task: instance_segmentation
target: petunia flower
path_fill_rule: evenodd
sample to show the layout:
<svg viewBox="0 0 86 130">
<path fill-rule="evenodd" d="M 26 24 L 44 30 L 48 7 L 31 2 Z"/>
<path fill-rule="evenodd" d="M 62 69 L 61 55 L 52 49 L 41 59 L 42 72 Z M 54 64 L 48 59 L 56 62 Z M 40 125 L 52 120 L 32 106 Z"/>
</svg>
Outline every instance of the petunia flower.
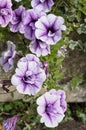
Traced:
<svg viewBox="0 0 86 130">
<path fill-rule="evenodd" d="M 46 42 L 40 41 L 42 40 L 35 39 L 30 43 L 29 47 L 32 53 L 35 53 L 38 57 L 42 56 L 46 56 L 46 55 L 50 54 L 50 45 L 47 45 Z"/>
<path fill-rule="evenodd" d="M 11 81 L 14 86 L 16 86 L 17 89 L 19 93 L 25 94 L 34 95 L 41 90 L 42 85 L 46 78 L 46 76 L 45 72 L 42 67 L 42 63 L 40 62 L 39 58 L 32 54 L 27 54 L 26 57 L 21 58 L 18 63 L 18 65 L 17 63 L 18 68 L 16 68 L 15 73 L 12 77 Z"/>
<path fill-rule="evenodd" d="M 26 38 L 31 40 L 35 38 L 35 23 L 41 16 L 45 15 L 45 13 L 40 11 L 39 13 L 38 11 L 34 9 L 30 9 L 26 11 L 26 14 L 24 20 L 24 31 L 25 31 L 24 35 Z"/>
<path fill-rule="evenodd" d="M 13 68 L 14 60 L 16 53 L 16 49 L 15 51 L 16 47 L 15 44 L 13 42 L 9 41 L 7 41 L 8 49 L 4 52 L 2 54 L 0 58 L 0 64 L 3 68 L 4 71 L 7 72 Z"/>
<path fill-rule="evenodd" d="M 48 12 L 52 9 L 51 8 L 54 4 L 53 0 L 32 0 L 31 3 L 32 7 L 37 9 L 40 10 L 47 12 Z"/>
<path fill-rule="evenodd" d="M 3 130 L 15 130 L 16 124 L 19 119 L 19 116 L 14 116 L 10 118 L 9 118 L 3 122 Z"/>
<path fill-rule="evenodd" d="M 54 127 L 58 126 L 58 122 L 59 124 L 63 119 L 65 115 L 64 114 L 65 110 L 66 112 L 66 106 L 65 95 L 65 91 L 64 93 L 64 97 L 63 95 L 63 91 L 61 90 L 57 91 L 54 89 L 50 90 L 49 92 L 47 92 L 38 98 L 37 101 L 38 106 L 37 109 L 38 114 L 42 117 L 41 118 L 40 122 L 43 123 L 48 127 L 54 128 Z"/>
<path fill-rule="evenodd" d="M 12 7 L 11 9 L 12 5 L 11 0 L 0 0 L 0 24 L 2 27 L 6 27 L 9 23 L 11 21 L 12 15 Z"/>
<path fill-rule="evenodd" d="M 50 45 L 55 44 L 62 38 L 62 32 L 61 31 L 66 29 L 66 26 L 64 24 L 64 19 L 62 17 L 58 16 L 58 17 L 52 14 L 48 14 L 50 15 L 43 16 L 39 19 L 38 20 L 35 24 L 36 28 L 35 34 L 37 39 L 43 40 L 42 41 L 47 43 L 48 45 L 52 44 Z"/>
<path fill-rule="evenodd" d="M 24 33 L 24 27 L 23 22 L 25 15 L 25 9 L 22 5 L 20 6 L 19 7 L 19 8 L 14 10 L 13 13 L 12 19 L 9 26 L 11 31 L 14 32 L 18 32 L 19 30 L 20 33 Z"/>
</svg>

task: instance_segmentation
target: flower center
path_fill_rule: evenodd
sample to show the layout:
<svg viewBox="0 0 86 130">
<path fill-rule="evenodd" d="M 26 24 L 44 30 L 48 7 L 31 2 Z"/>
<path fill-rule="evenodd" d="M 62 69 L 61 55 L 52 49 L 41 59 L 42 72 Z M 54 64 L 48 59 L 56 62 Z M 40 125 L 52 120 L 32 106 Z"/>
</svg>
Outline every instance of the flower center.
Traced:
<svg viewBox="0 0 86 130">
<path fill-rule="evenodd" d="M 51 27 L 48 31 L 48 35 L 49 37 L 53 37 L 55 34 L 54 28 L 53 30 Z"/>
<path fill-rule="evenodd" d="M 22 22 L 22 18 L 19 14 L 19 16 L 17 16 L 17 21 L 18 23 Z"/>
<path fill-rule="evenodd" d="M 31 80 L 31 76 L 26 76 L 26 74 L 23 78 L 23 81 L 26 83 L 28 83 L 28 80 Z"/>
<path fill-rule="evenodd" d="M 45 110 L 47 114 L 51 113 L 53 111 L 53 107 L 52 104 L 47 104 L 46 106 L 46 110 Z"/>
<path fill-rule="evenodd" d="M 8 9 L 0 9 L 0 14 L 4 16 L 6 16 L 8 13 Z"/>
<path fill-rule="evenodd" d="M 45 112 L 49 115 L 56 116 L 57 115 L 57 111 L 56 110 L 53 106 L 53 104 L 47 104 L 46 107 Z"/>
<path fill-rule="evenodd" d="M 32 30 L 35 30 L 35 22 L 38 20 L 34 18 L 32 18 L 32 20 L 29 25 L 30 27 L 31 25 Z"/>
</svg>

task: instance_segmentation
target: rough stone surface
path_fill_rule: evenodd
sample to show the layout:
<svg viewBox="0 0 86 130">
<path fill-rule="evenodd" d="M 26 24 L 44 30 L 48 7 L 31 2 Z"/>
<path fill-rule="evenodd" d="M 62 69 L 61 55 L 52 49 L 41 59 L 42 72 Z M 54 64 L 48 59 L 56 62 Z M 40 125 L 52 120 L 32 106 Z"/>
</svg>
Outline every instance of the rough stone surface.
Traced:
<svg viewBox="0 0 86 130">
<path fill-rule="evenodd" d="M 68 85 L 64 86 L 65 93 L 66 91 L 66 95 L 67 99 L 66 97 L 67 102 L 86 102 L 86 83 L 84 87 L 79 86 L 74 89 L 72 89 L 69 85 L 67 86 Z"/>
<path fill-rule="evenodd" d="M 27 99 L 24 98 L 24 95 L 19 93 L 14 86 L 11 86 L 7 88 L 10 90 L 8 93 L 1 88 L 0 89 L 0 102 L 5 102 L 12 101 L 20 99 L 23 99 L 24 102 L 29 102 L 29 98 Z M 39 93 L 42 95 L 45 91 L 46 93 L 46 91 L 43 87 Z M 7 86 L 6 85 L 6 87 L 7 87 Z"/>
<path fill-rule="evenodd" d="M 80 51 L 77 49 L 73 50 L 73 51 L 69 49 L 68 48 L 68 52 L 64 60 L 63 65 L 63 70 L 62 70 L 64 73 L 66 78 L 70 78 L 69 77 L 71 78 L 75 76 L 83 76 L 83 80 L 85 78 L 86 80 L 86 61 L 85 63 L 86 59 L 86 52 Z"/>
<path fill-rule="evenodd" d="M 0 102 L 14 101 L 15 100 L 21 99 L 25 96 L 17 92 L 16 88 L 14 86 L 10 86 L 8 89 L 11 91 L 9 92 L 8 93 L 1 89 L 3 88 L 0 88 Z"/>
<path fill-rule="evenodd" d="M 66 98 L 67 102 L 86 102 L 86 88 L 80 87 L 82 88 L 78 87 L 77 88 L 72 90 L 69 86 L 65 85 L 67 86 L 64 86 L 64 89 L 66 93 Z M 11 101 L 19 99 L 21 99 L 25 96 L 17 92 L 16 88 L 12 86 L 8 89 L 10 89 L 10 91 L 11 92 L 7 93 L 6 92 L 1 89 L 3 88 L 0 88 L 0 102 Z M 42 93 L 42 95 L 45 91 L 43 88 L 40 93 Z M 28 102 L 26 100 L 23 101 Z M 13 98 L 12 96 L 13 93 Z"/>
<path fill-rule="evenodd" d="M 68 53 L 65 58 L 63 64 L 62 72 L 64 73 L 64 77 L 63 79 L 59 81 L 59 85 L 63 87 L 62 88 L 66 91 L 67 97 L 67 102 L 86 102 L 86 52 L 81 51 L 77 50 L 77 49 L 73 51 L 69 49 L 68 52 Z M 77 86 L 74 88 L 71 86 L 69 82 L 70 82 L 73 77 L 78 77 L 76 76 L 81 76 L 82 78 L 82 83 L 81 83 Z"/>
</svg>

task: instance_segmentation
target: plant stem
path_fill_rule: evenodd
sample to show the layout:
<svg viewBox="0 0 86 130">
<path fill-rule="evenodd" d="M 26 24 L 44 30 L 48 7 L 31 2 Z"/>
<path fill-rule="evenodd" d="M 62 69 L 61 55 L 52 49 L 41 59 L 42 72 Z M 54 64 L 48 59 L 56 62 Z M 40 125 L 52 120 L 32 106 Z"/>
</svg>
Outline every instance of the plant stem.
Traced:
<svg viewBox="0 0 86 130">
<path fill-rule="evenodd" d="M 55 128 L 50 128 L 50 130 L 55 130 Z"/>
</svg>

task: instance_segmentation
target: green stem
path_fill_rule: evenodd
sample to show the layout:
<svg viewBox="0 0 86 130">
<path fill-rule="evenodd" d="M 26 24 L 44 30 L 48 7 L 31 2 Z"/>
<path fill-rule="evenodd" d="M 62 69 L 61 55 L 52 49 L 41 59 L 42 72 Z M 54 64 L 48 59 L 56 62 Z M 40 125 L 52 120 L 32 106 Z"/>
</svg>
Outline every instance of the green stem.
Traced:
<svg viewBox="0 0 86 130">
<path fill-rule="evenodd" d="M 55 130 L 55 128 L 50 128 L 50 130 Z"/>
</svg>

